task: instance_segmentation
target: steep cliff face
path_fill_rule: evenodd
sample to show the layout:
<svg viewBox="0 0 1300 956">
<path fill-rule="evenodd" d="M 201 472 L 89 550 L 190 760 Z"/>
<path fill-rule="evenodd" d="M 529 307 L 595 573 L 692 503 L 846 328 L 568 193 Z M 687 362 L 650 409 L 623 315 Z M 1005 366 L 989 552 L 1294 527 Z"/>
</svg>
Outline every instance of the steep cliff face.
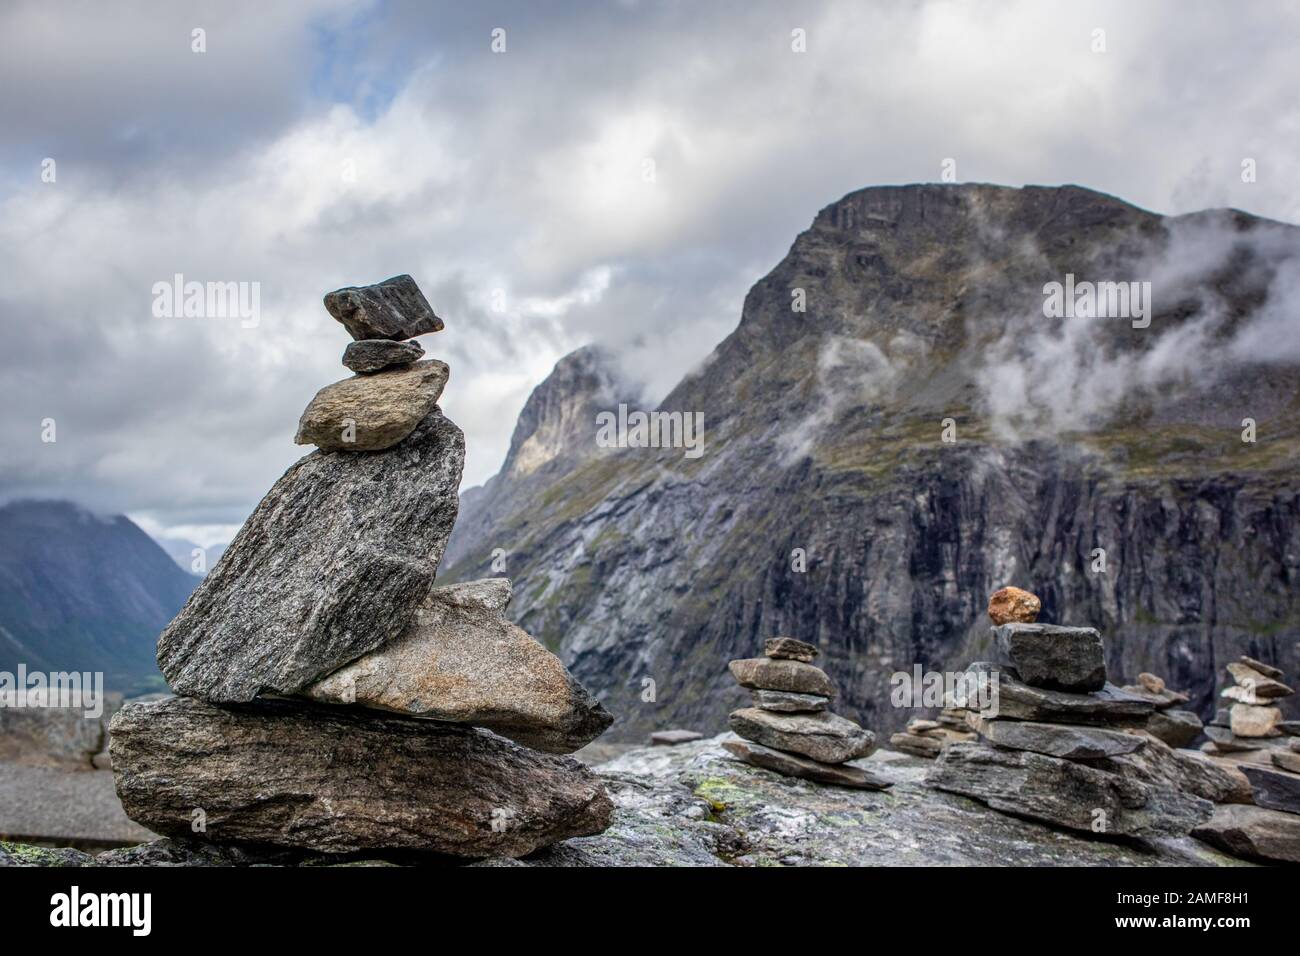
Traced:
<svg viewBox="0 0 1300 956">
<path fill-rule="evenodd" d="M 890 707 L 889 675 L 914 666 L 952 670 L 987 653 L 986 595 L 1004 583 L 1032 587 L 1044 600 L 1043 620 L 1097 625 L 1107 638 L 1111 674 L 1125 679 L 1149 669 L 1190 690 L 1207 713 L 1222 663 L 1242 652 L 1300 671 L 1300 603 L 1292 589 L 1300 563 L 1300 392 L 1300 322 L 1291 292 L 1300 288 L 1300 230 L 1225 210 L 1167 219 L 1078 187 L 1014 189 L 966 185 L 871 188 L 824 208 L 786 256 L 746 297 L 739 327 L 661 403 L 660 410 L 704 413 L 705 454 L 689 459 L 680 448 L 599 448 L 594 413 L 612 407 L 610 392 L 581 387 L 565 402 L 559 369 L 539 390 L 539 407 L 583 408 L 543 467 L 519 474 L 522 422 L 506 467 L 485 489 L 469 492 L 443 569 L 449 579 L 487 575 L 494 547 L 508 552 L 506 572 L 516 581 L 515 619 L 554 648 L 619 718 L 610 734 L 629 738 L 670 723 L 717 730 L 743 695 L 725 671 L 727 659 L 756 654 L 763 638 L 782 633 L 817 643 L 843 698 L 836 709 L 881 731 L 898 727 L 915 713 Z M 1051 318 L 1044 315 L 1045 283 L 1150 282 L 1147 315 Z M 1256 442 L 1242 442 L 1243 419 L 1253 419 Z"/>
</svg>

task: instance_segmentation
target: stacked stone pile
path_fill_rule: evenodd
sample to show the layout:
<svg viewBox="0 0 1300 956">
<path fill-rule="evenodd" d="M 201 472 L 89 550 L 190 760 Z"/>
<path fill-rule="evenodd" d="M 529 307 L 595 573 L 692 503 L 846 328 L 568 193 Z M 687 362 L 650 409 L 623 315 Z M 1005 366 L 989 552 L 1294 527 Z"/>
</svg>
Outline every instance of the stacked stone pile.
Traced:
<svg viewBox="0 0 1300 956">
<path fill-rule="evenodd" d="M 754 706 L 733 711 L 729 719 L 731 729 L 744 740 L 723 742 L 725 748 L 742 761 L 789 776 L 862 789 L 884 789 L 892 784 L 861 768 L 848 765 L 847 761 L 868 756 L 876 748 L 875 735 L 852 721 L 829 712 L 829 703 L 837 692 L 826 674 L 811 663 L 819 652 L 816 646 L 787 637 L 778 637 L 765 641 L 765 657 L 730 661 L 729 669 L 738 682 L 751 691 Z"/>
<path fill-rule="evenodd" d="M 1220 694 L 1229 703 L 1204 730 L 1210 740 L 1201 748 L 1219 762 L 1238 768 L 1249 782 L 1255 806 L 1220 807 L 1212 820 L 1196 831 L 1197 836 L 1229 852 L 1254 859 L 1300 863 L 1300 721 L 1285 720 L 1278 703 L 1294 694 L 1280 669 L 1245 655 L 1225 667 L 1231 683 Z"/>
<path fill-rule="evenodd" d="M 938 756 L 945 744 L 976 740 L 977 734 L 968 727 L 968 712 L 963 708 L 953 706 L 944 708 L 935 719 L 916 718 L 909 721 L 904 732 L 896 733 L 890 737 L 890 745 L 896 749 L 920 757 L 933 759 Z"/>
<path fill-rule="evenodd" d="M 1173 749 L 1144 729 L 1160 705 L 1171 706 L 1177 698 L 1123 690 L 1107 682 L 1102 637 L 1094 628 L 1037 624 L 1038 599 L 1018 589 L 1003 589 L 989 602 L 997 662 L 972 664 L 969 674 L 997 684 L 996 705 L 984 714 L 968 713 L 968 723 L 980 740 L 946 745 L 926 778 L 930 786 L 978 799 L 995 809 L 1084 832 L 1145 838 L 1186 834 L 1212 816 L 1214 799 L 1241 799 L 1241 781 L 1194 754 Z"/>
<path fill-rule="evenodd" d="M 457 513 L 464 435 L 437 407 L 449 370 L 406 339 L 444 327 L 409 275 L 368 287 L 341 289 L 326 296 L 326 308 L 355 338 L 343 358 L 357 375 L 321 389 L 302 416 L 296 441 L 318 446 L 280 477 L 159 641 L 158 662 L 176 697 L 124 707 L 112 721 L 110 746 L 118 793 L 128 816 L 156 832 L 231 844 L 258 844 L 324 853 L 433 852 L 469 857 L 518 856 L 567 837 L 599 833 L 608 827 L 612 806 L 597 777 L 567 755 L 598 736 L 613 719 L 548 650 L 503 617 L 512 592 L 505 578 L 433 588 L 434 577 Z"/>
</svg>

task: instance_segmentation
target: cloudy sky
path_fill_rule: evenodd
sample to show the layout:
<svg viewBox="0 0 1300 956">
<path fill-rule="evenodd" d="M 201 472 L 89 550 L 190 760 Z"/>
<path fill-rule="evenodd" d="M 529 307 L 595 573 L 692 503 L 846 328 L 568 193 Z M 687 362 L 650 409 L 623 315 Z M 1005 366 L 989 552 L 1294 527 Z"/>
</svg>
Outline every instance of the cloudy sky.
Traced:
<svg viewBox="0 0 1300 956">
<path fill-rule="evenodd" d="M 0 9 L 0 291 L 6 341 L 0 352 L 0 497 L 66 497 L 205 544 L 226 539 L 301 449 L 291 443 L 299 413 L 319 387 L 346 374 L 338 361 L 348 338 L 319 302 L 326 290 L 411 272 L 447 325 L 421 342 L 453 368 L 442 406 L 468 433 L 467 487 L 497 471 L 522 402 L 560 356 L 593 340 L 613 345 L 653 401 L 735 326 L 745 290 L 776 263 L 819 208 L 864 185 L 936 180 L 949 157 L 960 181 L 1089 185 L 1163 213 L 1226 205 L 1300 222 L 1297 36 L 1300 6 L 1283 2 L 988 2 L 448 4 L 318 0 L 113 3 L 8 0 Z M 153 286 L 180 273 L 186 280 L 259 283 L 261 311 L 255 326 L 235 319 L 155 317 Z M 1256 160 L 1257 182 L 1241 182 L 1242 159 Z"/>
</svg>

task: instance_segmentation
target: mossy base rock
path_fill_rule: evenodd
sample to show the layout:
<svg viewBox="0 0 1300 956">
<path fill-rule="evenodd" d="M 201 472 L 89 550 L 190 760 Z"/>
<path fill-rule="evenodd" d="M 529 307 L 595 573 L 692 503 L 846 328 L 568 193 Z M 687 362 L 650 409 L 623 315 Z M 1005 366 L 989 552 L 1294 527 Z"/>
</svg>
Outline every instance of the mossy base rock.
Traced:
<svg viewBox="0 0 1300 956">
<path fill-rule="evenodd" d="M 1249 781 L 1253 790 L 1254 802 L 1261 807 L 1300 815 L 1300 775 L 1278 769 L 1242 764 L 1241 769 Z"/>
<path fill-rule="evenodd" d="M 993 809 L 1039 820 L 1070 829 L 1108 835 L 1147 838 L 1184 835 L 1211 818 L 1214 804 L 1169 786 L 1143 783 L 1084 764 L 1033 753 L 996 749 L 980 743 L 954 743 L 945 748 L 925 780 L 932 787 L 978 799 Z"/>
<path fill-rule="evenodd" d="M 414 621 L 401 636 L 308 687 L 303 694 L 321 702 L 348 704 L 485 727 L 534 749 L 555 753 L 572 753 L 600 735 L 614 719 L 570 674 L 557 657 L 503 616 L 512 594 L 509 579 L 494 578 L 432 589 L 416 613 Z"/>
<path fill-rule="evenodd" d="M 835 764 L 869 755 L 875 748 L 875 734 L 842 717 L 826 712 L 807 714 L 775 713 L 757 708 L 745 708 L 733 712 L 729 719 L 731 729 L 740 736 L 765 746 L 802 755 L 823 763 Z"/>
<path fill-rule="evenodd" d="M 1101 690 L 1107 681 L 1103 645 L 1099 632 L 1092 628 L 1059 626 L 1034 623 L 1009 623 L 993 628 L 994 640 L 1002 663 L 1014 668 L 1022 681 L 1036 687 L 1082 693 Z"/>
<path fill-rule="evenodd" d="M 994 745 L 1010 749 L 1026 751 L 1072 760 L 1093 759 L 1131 753 L 1144 747 L 1145 741 L 1140 737 L 1100 728 L 1010 720 L 988 719 L 972 714 L 968 720 L 971 727 L 982 737 Z"/>
<path fill-rule="evenodd" d="M 386 452 L 349 455 L 314 452 L 293 465 L 268 492 L 223 555 L 158 640 L 158 665 L 174 692 L 216 702 L 246 702 L 263 693 L 289 695 L 401 634 L 429 591 L 458 511 L 458 490 L 465 453 L 463 432 L 435 408 L 404 443 Z"/>
<path fill-rule="evenodd" d="M 372 374 L 392 367 L 409 365 L 424 356 L 424 348 L 416 342 L 397 342 L 385 339 L 367 339 L 353 342 L 346 347 L 342 360 L 343 365 L 358 374 Z"/>
<path fill-rule="evenodd" d="M 301 416 L 295 442 L 299 444 L 313 444 L 324 451 L 360 452 L 385 450 L 403 441 L 434 408 L 448 379 L 448 365 L 436 360 L 427 360 L 369 375 L 359 375 L 326 386 L 318 392 Z"/>
<path fill-rule="evenodd" d="M 870 790 L 883 790 L 893 786 L 891 782 L 858 767 L 842 764 L 829 764 L 772 749 L 744 740 L 729 740 L 722 743 L 723 748 L 741 760 L 756 766 L 788 776 L 810 780 L 818 783 Z"/>
<path fill-rule="evenodd" d="M 764 658 L 735 659 L 729 663 L 729 670 L 738 683 L 749 689 L 769 690 L 829 697 L 835 697 L 836 689 L 827 676 L 821 669 L 800 661 Z"/>
<path fill-rule="evenodd" d="M 1099 690 L 1091 693 L 1077 693 L 1032 687 L 1020 680 L 1014 669 L 997 667 L 987 663 L 976 663 L 968 669 L 974 671 L 997 672 L 997 717 L 1046 722 L 1077 723 L 1095 725 L 1131 723 L 1136 720 L 1144 721 L 1156 710 L 1153 702 L 1107 683 Z"/>
<path fill-rule="evenodd" d="M 331 316 L 341 323 L 355 340 L 384 339 L 399 341 L 442 330 L 445 324 L 435 313 L 411 276 L 404 274 L 368 286 L 340 288 L 324 295 L 324 305 Z"/>
<path fill-rule="evenodd" d="M 1218 807 L 1210 820 L 1194 829 L 1192 835 L 1210 845 L 1236 856 L 1247 859 L 1277 862 L 1300 863 L 1300 816 L 1250 805 L 1225 805 Z"/>
<path fill-rule="evenodd" d="M 601 833 L 609 824 L 612 807 L 601 783 L 586 767 L 571 758 L 535 753 L 485 731 L 436 722 L 286 701 L 220 707 L 187 698 L 170 698 L 152 703 L 127 705 L 112 720 L 110 745 L 118 792 L 127 815 L 161 835 L 191 837 L 195 810 L 203 810 L 206 840 L 218 843 L 258 843 L 330 853 L 430 851 L 464 857 L 520 856 L 565 838 Z"/>
</svg>

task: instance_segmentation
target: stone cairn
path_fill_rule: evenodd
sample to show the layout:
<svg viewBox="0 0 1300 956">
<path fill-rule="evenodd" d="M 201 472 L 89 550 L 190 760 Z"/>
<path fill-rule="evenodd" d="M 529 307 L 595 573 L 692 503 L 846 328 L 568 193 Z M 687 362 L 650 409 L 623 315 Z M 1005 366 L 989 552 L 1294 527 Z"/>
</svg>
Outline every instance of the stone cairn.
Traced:
<svg viewBox="0 0 1300 956">
<path fill-rule="evenodd" d="M 1212 767 L 1195 752 L 1175 750 L 1149 730 L 1154 714 L 1187 698 L 1174 692 L 1121 689 L 1107 681 L 1102 638 L 1096 629 L 1036 623 L 1041 603 L 1032 593 L 1007 587 L 993 594 L 989 608 L 997 661 L 972 664 L 968 672 L 997 682 L 996 713 L 967 713 L 967 720 L 979 740 L 945 745 L 925 781 L 932 787 L 978 799 L 997 810 L 1084 832 L 1144 838 L 1185 835 L 1212 817 L 1214 800 L 1240 799 L 1240 781 Z"/>
<path fill-rule="evenodd" d="M 1300 863 L 1300 721 L 1284 719 L 1279 703 L 1294 694 L 1282 670 L 1245 655 L 1225 667 L 1231 683 L 1219 695 L 1229 703 L 1204 730 L 1209 740 L 1200 748 L 1217 760 L 1241 771 L 1250 784 L 1254 806 L 1240 805 L 1218 807 L 1212 820 L 1195 833 L 1198 837 L 1236 855 L 1259 860 Z"/>
<path fill-rule="evenodd" d="M 732 730 L 744 740 L 727 740 L 721 745 L 740 760 L 768 770 L 821 783 L 876 790 L 885 789 L 893 784 L 846 762 L 871 755 L 876 746 L 875 735 L 854 722 L 830 712 L 827 707 L 837 692 L 826 674 L 811 663 L 818 653 L 816 646 L 787 637 L 778 637 L 765 641 L 765 657 L 730 661 L 729 671 L 742 686 L 751 690 L 754 706 L 733 711 L 728 719 Z"/>
<path fill-rule="evenodd" d="M 968 727 L 967 711 L 959 707 L 944 707 L 935 719 L 915 718 L 909 721 L 904 732 L 896 733 L 890 737 L 890 747 L 915 756 L 931 759 L 936 758 L 946 744 L 976 740 L 977 734 Z"/>
<path fill-rule="evenodd" d="M 434 577 L 457 513 L 465 439 L 437 406 L 449 369 L 408 339 L 444 328 L 410 275 L 373 285 L 340 289 L 325 296 L 325 307 L 354 337 L 342 360 L 356 375 L 321 389 L 302 415 L 296 441 L 318 447 L 279 478 L 158 642 L 158 664 L 177 697 L 125 706 L 111 722 L 111 757 L 119 797 L 129 817 L 158 833 L 228 844 L 252 844 L 317 854 L 406 854 L 424 851 L 473 858 L 523 855 L 561 839 L 604 831 L 613 808 L 598 778 L 567 755 L 602 734 L 613 719 L 548 650 L 503 617 L 512 589 L 504 577 L 433 588 Z"/>
</svg>

